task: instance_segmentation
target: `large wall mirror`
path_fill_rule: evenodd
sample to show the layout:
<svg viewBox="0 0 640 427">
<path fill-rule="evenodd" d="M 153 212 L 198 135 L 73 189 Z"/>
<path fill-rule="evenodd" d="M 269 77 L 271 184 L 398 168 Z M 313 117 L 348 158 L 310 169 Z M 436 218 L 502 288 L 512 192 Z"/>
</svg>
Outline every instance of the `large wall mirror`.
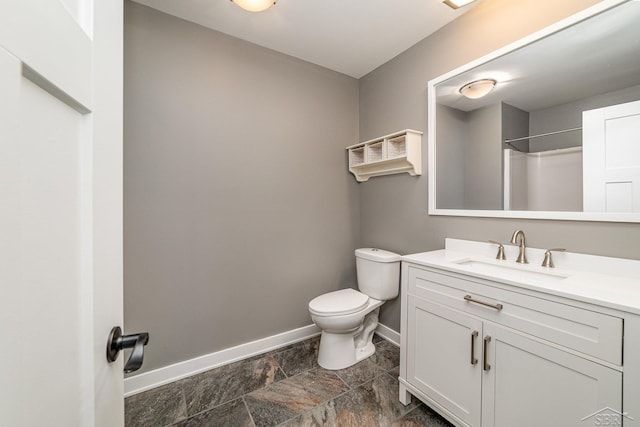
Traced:
<svg viewBox="0 0 640 427">
<path fill-rule="evenodd" d="M 640 0 L 605 0 L 595 6 L 515 43 L 437 78 L 429 82 L 429 214 L 443 215 L 640 222 Z"/>
</svg>

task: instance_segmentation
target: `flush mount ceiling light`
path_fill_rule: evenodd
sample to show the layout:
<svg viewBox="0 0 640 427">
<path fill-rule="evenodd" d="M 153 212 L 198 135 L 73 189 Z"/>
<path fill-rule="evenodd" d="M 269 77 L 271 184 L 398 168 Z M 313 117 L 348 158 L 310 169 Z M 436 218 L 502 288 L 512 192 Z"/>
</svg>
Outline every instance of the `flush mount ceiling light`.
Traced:
<svg viewBox="0 0 640 427">
<path fill-rule="evenodd" d="M 467 5 L 471 3 L 476 0 L 445 0 L 442 2 L 454 9 L 458 9 L 459 8 Z"/>
<path fill-rule="evenodd" d="M 496 84 L 496 80 L 490 79 L 483 79 L 475 81 L 466 84 L 459 89 L 459 92 L 466 97 L 472 99 L 477 99 L 482 97 L 486 95 L 494 88 Z"/>
<path fill-rule="evenodd" d="M 260 12 L 265 10 L 276 4 L 277 0 L 230 0 L 236 4 L 243 9 L 252 12 Z"/>
</svg>

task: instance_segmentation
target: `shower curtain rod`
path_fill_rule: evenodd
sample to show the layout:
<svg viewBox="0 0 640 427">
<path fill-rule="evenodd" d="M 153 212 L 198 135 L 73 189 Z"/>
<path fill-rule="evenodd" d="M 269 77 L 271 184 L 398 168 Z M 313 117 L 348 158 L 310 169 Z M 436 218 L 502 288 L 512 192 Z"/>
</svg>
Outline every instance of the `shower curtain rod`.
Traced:
<svg viewBox="0 0 640 427">
<path fill-rule="evenodd" d="M 510 145 L 511 149 L 515 150 L 515 151 L 523 153 L 528 154 L 528 152 L 521 149 L 515 145 L 511 144 L 512 143 L 508 140 L 505 140 L 505 142 L 509 147 Z"/>
<path fill-rule="evenodd" d="M 516 142 L 518 141 L 536 138 L 553 135 L 558 134 L 575 131 L 582 130 L 582 127 L 577 127 L 575 128 L 567 129 L 558 131 L 540 134 L 523 137 L 519 138 L 511 139 L 505 139 L 504 142 L 508 144 L 512 142 Z"/>
<path fill-rule="evenodd" d="M 510 149 L 514 151 L 528 155 L 533 155 L 554 152 L 571 150 L 582 149 L 582 146 L 576 146 L 561 148 L 554 148 L 535 152 L 531 152 L 523 151 L 513 144 L 507 143 L 511 148 Z"/>
</svg>

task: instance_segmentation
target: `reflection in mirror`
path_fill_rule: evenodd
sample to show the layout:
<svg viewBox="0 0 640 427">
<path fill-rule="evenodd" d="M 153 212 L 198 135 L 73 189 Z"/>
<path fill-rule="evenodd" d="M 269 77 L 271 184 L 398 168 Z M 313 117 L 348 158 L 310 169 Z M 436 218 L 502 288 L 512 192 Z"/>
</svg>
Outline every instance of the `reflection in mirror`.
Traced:
<svg viewBox="0 0 640 427">
<path fill-rule="evenodd" d="M 605 6 L 592 8 L 591 17 L 579 16 L 566 28 L 543 31 L 544 37 L 519 43 L 516 49 L 508 48 L 430 81 L 430 128 L 435 128 L 430 137 L 430 154 L 435 156 L 430 172 L 436 194 L 430 197 L 431 213 L 451 214 L 446 210 L 465 211 L 516 211 L 526 218 L 526 212 L 543 211 L 553 218 L 552 212 L 640 212 L 640 24 L 640 1 L 630 0 L 603 11 Z M 485 96 L 473 99 L 463 96 L 460 89 L 467 84 L 482 79 L 494 79 L 497 84 Z"/>
</svg>

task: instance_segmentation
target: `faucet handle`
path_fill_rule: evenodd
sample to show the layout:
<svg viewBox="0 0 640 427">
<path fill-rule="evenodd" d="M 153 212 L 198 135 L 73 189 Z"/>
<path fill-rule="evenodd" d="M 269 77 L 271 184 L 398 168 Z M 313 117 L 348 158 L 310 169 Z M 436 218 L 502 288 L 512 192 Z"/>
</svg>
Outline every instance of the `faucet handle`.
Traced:
<svg viewBox="0 0 640 427">
<path fill-rule="evenodd" d="M 544 259 L 541 265 L 542 267 L 553 268 L 554 266 L 551 253 L 554 252 L 562 252 L 567 250 L 564 248 L 553 248 L 546 250 L 546 251 L 544 255 Z"/>
<path fill-rule="evenodd" d="M 501 260 L 506 260 L 506 257 L 504 252 L 504 248 L 503 244 L 497 241 L 492 240 L 488 240 L 489 243 L 497 244 L 498 246 L 498 252 L 496 256 L 496 259 Z"/>
</svg>

